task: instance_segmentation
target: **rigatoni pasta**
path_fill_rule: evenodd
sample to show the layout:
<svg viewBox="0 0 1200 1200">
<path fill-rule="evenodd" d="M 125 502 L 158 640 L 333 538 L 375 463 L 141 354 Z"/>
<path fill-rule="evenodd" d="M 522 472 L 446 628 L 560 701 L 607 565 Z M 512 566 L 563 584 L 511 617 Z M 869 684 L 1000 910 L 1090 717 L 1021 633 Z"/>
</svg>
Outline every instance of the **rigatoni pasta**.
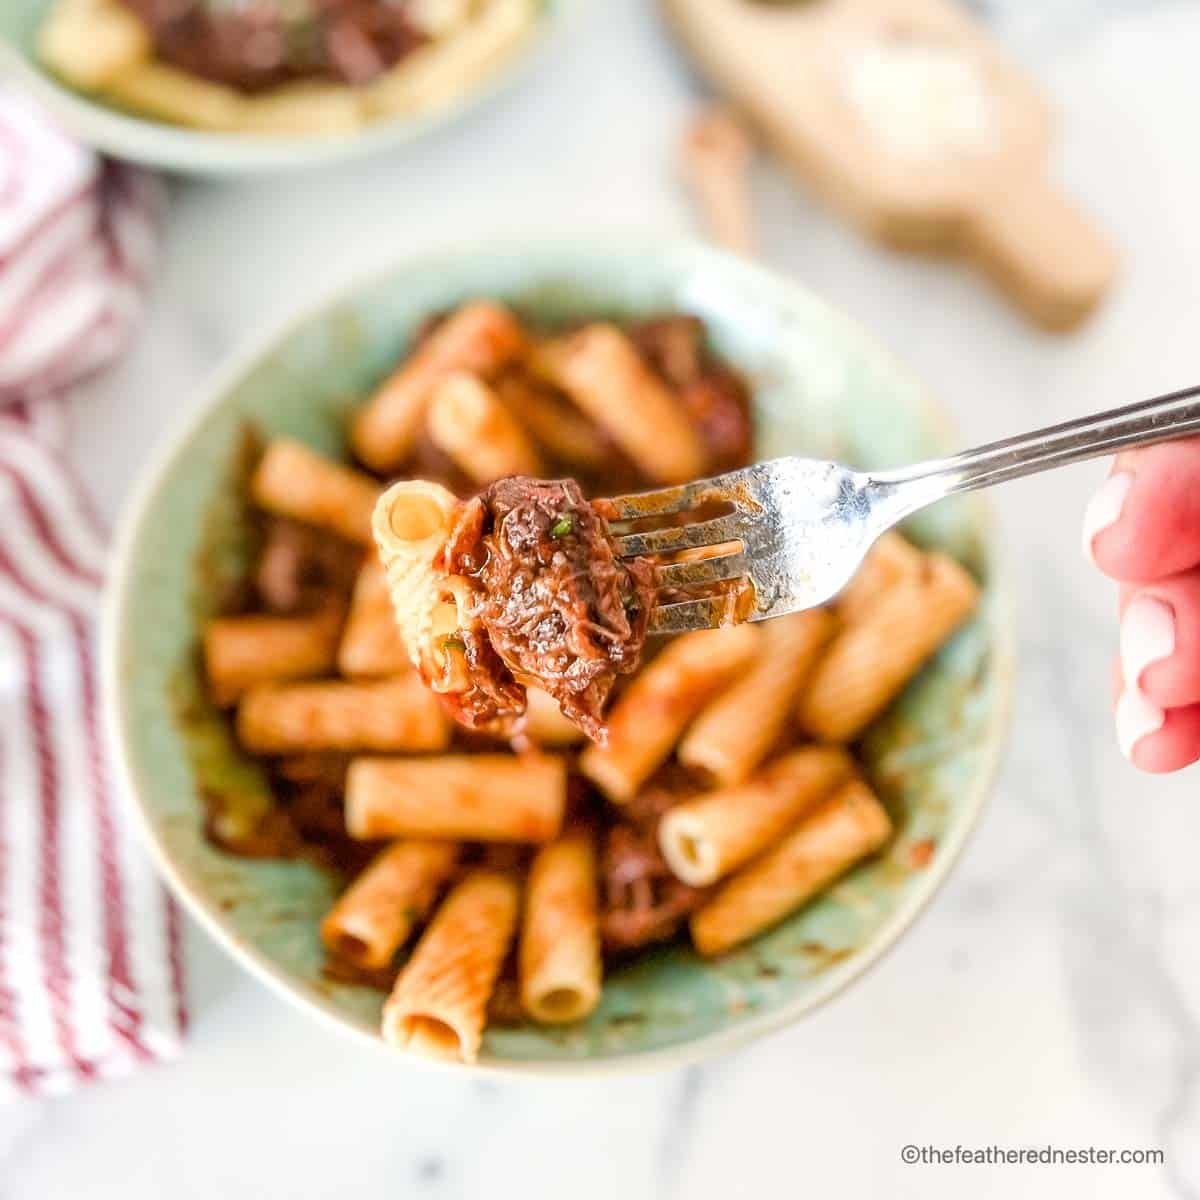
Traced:
<svg viewBox="0 0 1200 1200">
<path fill-rule="evenodd" d="M 369 86 L 365 99 L 367 111 L 373 116 L 384 116 L 439 107 L 447 103 L 492 69 L 495 63 L 511 54 L 532 28 L 537 16 L 536 0 L 487 0 L 470 21 L 458 25 L 452 35 L 422 48 Z"/>
<path fill-rule="evenodd" d="M 432 390 L 428 419 L 429 434 L 434 444 L 452 459 L 477 484 L 487 484 L 509 475 L 545 475 L 545 464 L 523 429 L 487 384 L 474 375 L 464 372 L 454 372 L 442 379 Z"/>
<path fill-rule="evenodd" d="M 602 469 L 612 458 L 612 447 L 601 434 L 598 426 L 567 401 L 553 394 L 546 386 L 523 374 L 512 372 L 499 376 L 493 386 L 496 395 L 514 417 L 526 430 L 536 445 L 543 447 L 550 456 L 561 461 L 564 467 L 595 472 Z"/>
<path fill-rule="evenodd" d="M 746 673 L 708 703 L 692 725 L 678 748 L 678 761 L 721 784 L 731 785 L 745 779 L 766 757 L 792 717 L 797 700 L 819 656 L 836 629 L 836 621 L 827 610 L 811 610 L 764 623 L 762 653 Z"/>
<path fill-rule="evenodd" d="M 59 0 L 38 33 L 38 49 L 42 60 L 55 71 L 82 88 L 98 91 L 149 57 L 151 45 L 148 31 L 132 12 L 114 0 Z"/>
<path fill-rule="evenodd" d="M 387 677 L 406 673 L 412 669 L 412 662 L 397 625 L 385 571 L 377 558 L 371 558 L 363 564 L 356 580 L 349 610 L 337 649 L 336 664 L 341 674 L 349 678 Z"/>
<path fill-rule="evenodd" d="M 925 568 L 924 554 L 900 533 L 890 530 L 879 539 L 850 583 L 836 599 L 836 609 L 840 620 L 847 625 L 858 622 L 893 588 L 902 582 L 919 578 Z"/>
<path fill-rule="evenodd" d="M 526 694 L 527 703 L 522 732 L 536 745 L 546 748 L 556 748 L 561 749 L 577 745 L 584 740 L 584 734 L 578 726 L 563 715 L 558 702 L 539 688 L 529 687 Z"/>
<path fill-rule="evenodd" d="M 255 614 L 217 618 L 207 623 L 204 632 L 204 661 L 211 699 L 220 707 L 232 705 L 249 689 L 260 684 L 322 676 L 334 667 L 342 616 L 337 608 L 305 616 L 285 617 Z"/>
<path fill-rule="evenodd" d="M 769 847 L 791 825 L 826 794 L 853 775 L 854 763 L 842 749 L 833 747 L 809 747 L 789 752 L 743 783 L 681 802 L 663 815 L 657 833 L 664 858 L 676 876 L 689 885 L 700 887 L 712 884 Z"/>
<path fill-rule="evenodd" d="M 433 386 L 448 374 L 461 370 L 487 379 L 523 353 L 526 339 L 520 326 L 508 310 L 488 301 L 478 301 L 465 305 L 434 329 L 406 362 L 382 384 L 352 424 L 351 438 L 357 456 L 371 468 L 382 471 L 392 469 L 407 456 L 424 423 Z"/>
<path fill-rule="evenodd" d="M 308 751 L 342 751 L 435 752 L 444 749 L 450 741 L 449 723 L 436 698 L 413 676 L 377 682 L 351 682 L 327 681 L 301 684 L 261 685 L 244 694 L 237 711 L 237 729 L 240 742 L 248 749 L 261 754 L 290 754 Z"/>
<path fill-rule="evenodd" d="M 443 902 L 401 973 L 383 1009 L 382 1026 L 384 1040 L 425 1057 L 474 1062 L 478 1055 L 489 1001 L 513 936 L 518 914 L 519 884 L 510 874 L 481 870 L 470 873 Z"/>
<path fill-rule="evenodd" d="M 880 714 L 923 665 L 975 608 L 979 588 L 961 566 L 944 555 L 928 555 L 920 575 L 897 584 L 855 623 L 841 633 L 818 664 L 800 701 L 799 716 L 801 727 L 812 736 L 828 742 L 852 741 Z"/>
<path fill-rule="evenodd" d="M 566 800 L 566 763 L 558 756 L 479 754 L 413 758 L 360 758 L 351 763 L 346 785 L 346 830 L 355 838 L 426 837 L 487 842 L 546 842 L 556 837 L 562 825 Z"/>
<path fill-rule="evenodd" d="M 399 633 L 415 665 L 430 688 L 443 695 L 464 692 L 470 685 L 461 630 L 472 621 L 464 602 L 465 584 L 439 570 L 436 564 L 461 508 L 461 502 L 443 486 L 422 481 L 402 481 L 393 485 L 379 500 L 374 517 L 374 535 L 385 571 Z"/>
<path fill-rule="evenodd" d="M 587 746 L 579 761 L 580 770 L 612 800 L 618 803 L 628 801 L 670 753 L 686 725 L 708 700 L 750 667 L 760 646 L 760 631 L 747 624 L 715 630 L 689 633 L 672 642 L 661 654 L 643 669 L 617 701 L 609 717 L 607 744 Z"/>
<path fill-rule="evenodd" d="M 156 119 L 200 130 L 217 131 L 236 127 L 240 123 L 244 101 L 233 89 L 154 60 L 147 60 L 133 65 L 112 77 L 103 85 L 102 92 L 112 102 Z"/>
<path fill-rule="evenodd" d="M 522 1006 L 531 1018 L 545 1024 L 573 1023 L 586 1017 L 597 1005 L 601 991 L 601 962 L 594 838 L 588 829 L 575 829 L 538 851 L 529 872 L 519 946 L 519 983 Z"/>
<path fill-rule="evenodd" d="M 694 945 L 705 956 L 720 955 L 778 922 L 821 891 L 861 859 L 879 849 L 891 834 L 891 823 L 884 808 L 865 783 L 856 780 L 846 784 L 817 807 L 774 847 L 725 883 L 691 918 L 690 926 Z"/>
<path fill-rule="evenodd" d="M 542 376 L 562 389 L 593 420 L 607 430 L 613 439 L 650 479 L 664 483 L 686 482 L 703 475 L 708 459 L 702 439 L 669 389 L 651 372 L 625 334 L 611 324 L 595 324 L 538 347 L 534 365 Z"/>
<path fill-rule="evenodd" d="M 267 446 L 251 481 L 251 494 L 256 503 L 268 512 L 298 520 L 330 531 L 350 541 L 369 544 L 371 539 L 371 519 L 380 488 L 370 477 L 321 456 L 300 443 L 289 439 L 278 439 Z"/>
<path fill-rule="evenodd" d="M 334 956 L 363 970 L 378 970 L 387 966 L 418 924 L 432 908 L 443 884 L 448 880 L 458 860 L 460 848 L 454 841 L 400 840 L 385 848 L 354 881 L 322 921 L 320 932 L 323 943 Z"/>
</svg>

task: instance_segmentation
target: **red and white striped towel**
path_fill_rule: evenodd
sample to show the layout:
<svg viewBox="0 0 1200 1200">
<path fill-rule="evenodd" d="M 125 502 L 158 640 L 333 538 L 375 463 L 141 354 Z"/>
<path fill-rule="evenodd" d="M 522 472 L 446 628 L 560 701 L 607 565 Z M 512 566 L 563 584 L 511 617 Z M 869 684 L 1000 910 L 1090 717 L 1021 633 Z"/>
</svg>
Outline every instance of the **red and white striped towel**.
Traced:
<svg viewBox="0 0 1200 1200">
<path fill-rule="evenodd" d="M 94 638 L 105 559 L 104 535 L 64 455 L 62 392 L 107 364 L 125 344 L 139 314 L 155 248 L 160 191 L 152 177 L 102 160 L 75 145 L 29 102 L 0 89 L 0 1093 L 56 1093 L 176 1052 L 185 1023 L 179 916 L 138 845 L 115 785 L 100 721 Z"/>
</svg>

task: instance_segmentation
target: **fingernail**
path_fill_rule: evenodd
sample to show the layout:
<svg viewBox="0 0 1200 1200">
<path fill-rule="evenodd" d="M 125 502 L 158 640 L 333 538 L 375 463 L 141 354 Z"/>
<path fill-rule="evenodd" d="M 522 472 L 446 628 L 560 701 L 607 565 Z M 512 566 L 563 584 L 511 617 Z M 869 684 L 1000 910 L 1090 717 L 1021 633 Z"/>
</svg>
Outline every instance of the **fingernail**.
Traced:
<svg viewBox="0 0 1200 1200">
<path fill-rule="evenodd" d="M 1085 556 L 1094 563 L 1093 543 L 1096 537 L 1119 520 L 1133 481 L 1133 475 L 1126 471 L 1111 475 L 1093 496 L 1086 509 L 1083 524 L 1083 546 Z"/>
<path fill-rule="evenodd" d="M 1175 615 L 1171 605 L 1151 595 L 1138 595 L 1127 605 L 1120 626 L 1120 654 L 1123 674 L 1126 688 L 1140 690 L 1142 675 L 1150 665 L 1168 658 L 1174 653 L 1176 644 Z"/>
<path fill-rule="evenodd" d="M 1135 688 L 1126 688 L 1117 703 L 1115 716 L 1118 741 L 1122 753 L 1132 764 L 1136 747 L 1141 740 L 1162 728 L 1165 722 L 1165 711 L 1148 700 Z"/>
</svg>

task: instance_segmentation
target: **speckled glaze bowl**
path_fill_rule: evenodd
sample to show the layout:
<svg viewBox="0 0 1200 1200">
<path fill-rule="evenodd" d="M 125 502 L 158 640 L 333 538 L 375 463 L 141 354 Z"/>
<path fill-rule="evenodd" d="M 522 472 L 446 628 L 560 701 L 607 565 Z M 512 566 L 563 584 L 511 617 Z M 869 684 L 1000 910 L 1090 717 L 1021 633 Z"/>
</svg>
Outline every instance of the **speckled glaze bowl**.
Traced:
<svg viewBox="0 0 1200 1200">
<path fill-rule="evenodd" d="M 390 368 L 425 315 L 475 295 L 500 296 L 536 319 L 605 314 L 622 317 L 679 309 L 703 316 L 719 351 L 754 383 L 761 457 L 801 451 L 871 467 L 891 466 L 952 448 L 953 436 L 918 384 L 855 327 L 798 286 L 731 257 L 695 246 L 585 243 L 459 249 L 406 262 L 321 304 L 253 346 L 227 369 L 147 474 L 124 520 L 106 615 L 104 655 L 108 723 L 131 799 L 162 873 L 196 918 L 247 968 L 315 1016 L 392 1054 L 377 1036 L 381 994 L 324 979 L 316 924 L 332 900 L 331 881 L 311 864 L 233 859 L 210 847 L 201 829 L 204 788 L 239 789 L 249 803 L 262 794 L 262 778 L 236 752 L 220 719 L 204 702 L 194 661 L 198 630 L 213 601 L 213 586 L 243 569 L 243 510 L 237 494 L 241 432 L 248 421 L 270 434 L 295 436 L 324 451 L 339 451 L 344 417 Z M 704 962 L 683 945 L 652 953 L 606 979 L 602 1004 L 586 1023 L 565 1029 L 501 1028 L 488 1031 L 478 1069 L 562 1074 L 696 1059 L 788 1024 L 848 986 L 896 940 L 945 877 L 979 814 L 1004 738 L 1011 689 L 1012 638 L 982 502 L 972 497 L 944 503 L 910 526 L 911 536 L 964 560 L 983 582 L 983 607 L 870 733 L 864 748 L 874 782 L 899 828 L 889 848 L 779 927 L 718 961 Z"/>
<path fill-rule="evenodd" d="M 110 155 L 162 169 L 191 174 L 236 175 L 314 167 L 393 149 L 444 126 L 510 85 L 541 55 L 551 52 L 568 17 L 583 6 L 584 0 L 546 0 L 539 24 L 518 48 L 484 77 L 465 88 L 449 102 L 428 111 L 382 119 L 352 132 L 335 136 L 274 138 L 193 130 L 126 112 L 71 88 L 42 66 L 35 50 L 38 31 L 54 0 L 0 0 L 0 78 L 7 74 L 49 108 L 78 138 Z"/>
</svg>

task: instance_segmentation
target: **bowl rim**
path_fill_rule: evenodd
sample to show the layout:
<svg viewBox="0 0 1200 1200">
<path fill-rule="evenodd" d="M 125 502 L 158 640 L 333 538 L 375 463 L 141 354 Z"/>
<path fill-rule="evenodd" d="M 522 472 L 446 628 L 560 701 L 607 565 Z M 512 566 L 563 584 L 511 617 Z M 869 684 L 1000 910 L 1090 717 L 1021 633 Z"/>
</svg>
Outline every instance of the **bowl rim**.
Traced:
<svg viewBox="0 0 1200 1200">
<path fill-rule="evenodd" d="M 353 160 L 407 145 L 453 124 L 499 99 L 542 63 L 591 0 L 553 0 L 518 47 L 448 101 L 429 110 L 383 118 L 348 133 L 331 136 L 279 137 L 198 130 L 126 112 L 63 84 L 20 46 L 0 36 L 0 79 L 8 68 L 12 76 L 86 144 L 110 156 L 173 173 L 206 176 L 245 176 L 310 169 Z"/>
<path fill-rule="evenodd" d="M 939 855 L 863 949 L 828 971 L 815 989 L 772 1010 L 675 1045 L 594 1058 L 530 1060 L 484 1058 L 473 1064 L 427 1061 L 383 1042 L 376 1031 L 347 1017 L 327 999 L 302 990 L 289 974 L 226 925 L 218 906 L 178 868 L 156 830 L 136 779 L 121 673 L 123 615 L 132 585 L 132 559 L 154 501 L 199 430 L 239 381 L 304 324 L 396 274 L 425 265 L 504 252 L 552 252 L 566 264 L 575 256 L 594 256 L 598 249 L 628 256 L 649 256 L 735 275 L 773 292 L 803 298 L 910 388 L 920 411 L 945 437 L 956 437 L 956 425 L 917 378 L 854 320 L 798 282 L 778 272 L 687 238 L 613 236 L 582 239 L 535 237 L 456 242 L 388 259 L 388 265 L 350 274 L 246 339 L 199 389 L 199 398 L 160 440 L 118 516 L 102 606 L 100 640 L 101 692 L 104 724 L 123 801 L 159 873 L 190 914 L 243 969 L 321 1023 L 393 1057 L 397 1063 L 493 1078 L 595 1076 L 686 1065 L 735 1049 L 788 1026 L 832 1000 L 884 958 L 932 900 L 959 861 L 996 780 L 1011 725 L 1016 671 L 1016 624 L 1007 555 L 996 533 L 993 512 L 981 496 L 975 496 L 989 570 L 991 655 L 998 686 L 984 745 L 983 761 L 971 781 L 960 820 L 939 843 Z"/>
</svg>

